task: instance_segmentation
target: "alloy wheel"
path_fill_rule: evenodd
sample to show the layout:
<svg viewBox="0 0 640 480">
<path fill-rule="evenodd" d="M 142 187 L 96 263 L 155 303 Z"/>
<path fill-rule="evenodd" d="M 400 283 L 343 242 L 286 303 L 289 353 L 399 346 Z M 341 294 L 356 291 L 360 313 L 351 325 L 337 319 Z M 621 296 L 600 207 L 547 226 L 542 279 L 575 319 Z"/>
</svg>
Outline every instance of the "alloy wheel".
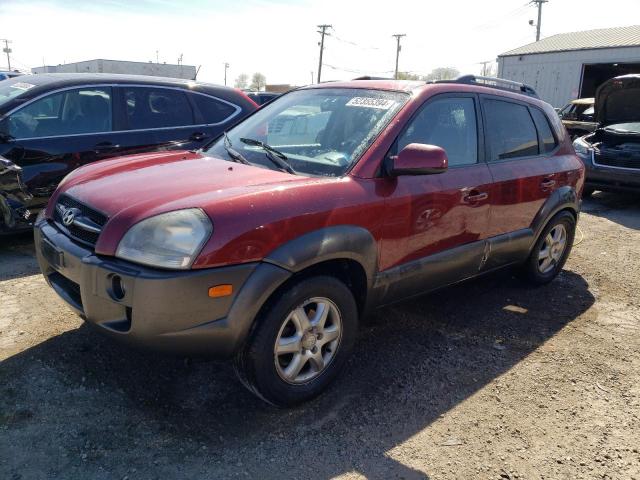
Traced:
<svg viewBox="0 0 640 480">
<path fill-rule="evenodd" d="M 331 300 L 321 297 L 315 297 L 305 301 L 287 315 L 277 335 L 274 347 L 274 357 L 276 369 L 280 377 L 288 383 L 297 384 L 305 383 L 315 378 L 325 370 L 334 358 L 339 347 L 342 334 L 342 321 L 340 313 L 337 307 Z"/>
<path fill-rule="evenodd" d="M 564 224 L 560 223 L 551 229 L 545 238 L 538 255 L 538 269 L 540 273 L 545 274 L 553 270 L 560 261 L 563 255 L 567 245 L 567 232 Z"/>
</svg>

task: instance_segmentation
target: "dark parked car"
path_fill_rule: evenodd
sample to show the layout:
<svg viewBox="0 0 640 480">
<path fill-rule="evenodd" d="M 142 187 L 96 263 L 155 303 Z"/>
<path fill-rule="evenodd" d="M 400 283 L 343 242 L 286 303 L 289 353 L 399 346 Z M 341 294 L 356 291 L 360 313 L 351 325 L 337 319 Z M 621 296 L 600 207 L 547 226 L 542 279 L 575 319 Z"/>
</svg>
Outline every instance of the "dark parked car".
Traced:
<svg viewBox="0 0 640 480">
<path fill-rule="evenodd" d="M 257 108 L 256 104 L 238 90 L 188 81 L 152 77 L 99 74 L 45 74 L 13 78 L 0 83 L 0 155 L 5 159 L 0 167 L 0 233 L 28 227 L 38 210 L 44 206 L 62 178 L 77 167 L 95 161 L 122 155 L 168 149 L 199 149 Z M 7 192 L 17 183 L 24 185 L 21 197 L 30 199 L 23 203 Z M 10 161 L 14 167 L 6 167 Z"/>
<path fill-rule="evenodd" d="M 571 138 L 575 138 L 593 132 L 597 125 L 594 114 L 594 98 L 583 98 L 574 100 L 558 111 L 558 113 Z"/>
<path fill-rule="evenodd" d="M 254 92 L 250 91 L 246 92 L 247 96 L 257 103 L 259 105 L 263 105 L 267 103 L 280 96 L 280 93 L 268 92 Z"/>
<path fill-rule="evenodd" d="M 10 78 L 14 78 L 23 75 L 23 74 L 17 71 L 0 71 L 0 81 L 5 80 Z"/>
<path fill-rule="evenodd" d="M 119 340 L 173 352 L 234 357 L 239 378 L 259 397 L 278 405 L 295 404 L 317 395 L 340 373 L 354 343 L 359 320 L 374 308 L 509 266 L 516 266 L 534 285 L 550 282 L 560 271 L 572 247 L 585 171 L 555 111 L 522 85 L 492 79 L 492 88 L 469 76 L 459 80 L 433 84 L 402 81 L 356 81 L 315 85 L 287 93 L 253 114 L 204 151 L 144 155 L 101 162 L 75 171 L 61 184 L 37 222 L 35 231 L 38 262 L 49 285 L 94 328 Z M 293 131 L 281 132 L 282 119 L 295 122 Z"/>
<path fill-rule="evenodd" d="M 589 195 L 595 190 L 640 191 L 640 74 L 634 74 L 614 78 L 606 82 L 597 89 L 595 100 L 595 116 L 598 126 L 594 133 L 575 140 L 574 145 L 576 152 L 582 159 L 586 167 L 586 178 L 585 195 Z"/>
</svg>

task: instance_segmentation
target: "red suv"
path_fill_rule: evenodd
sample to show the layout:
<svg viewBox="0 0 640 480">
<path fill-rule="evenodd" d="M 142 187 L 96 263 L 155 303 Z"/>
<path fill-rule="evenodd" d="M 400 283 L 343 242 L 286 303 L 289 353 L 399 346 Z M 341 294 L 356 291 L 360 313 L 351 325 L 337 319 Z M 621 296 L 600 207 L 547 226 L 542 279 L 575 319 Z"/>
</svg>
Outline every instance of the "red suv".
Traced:
<svg viewBox="0 0 640 480">
<path fill-rule="evenodd" d="M 250 116 L 202 151 L 143 154 L 99 162 L 76 170 L 63 180 L 36 226 L 36 248 L 41 269 L 49 285 L 93 327 L 123 341 L 179 353 L 233 357 L 239 377 L 255 394 L 276 405 L 292 405 L 317 395 L 339 374 L 355 341 L 358 322 L 371 309 L 509 266 L 516 266 L 534 284 L 548 283 L 559 273 L 572 247 L 585 171 L 555 111 L 523 84 L 465 76 L 456 81 L 429 83 L 383 80 L 363 80 L 315 85 L 287 93 Z"/>
</svg>

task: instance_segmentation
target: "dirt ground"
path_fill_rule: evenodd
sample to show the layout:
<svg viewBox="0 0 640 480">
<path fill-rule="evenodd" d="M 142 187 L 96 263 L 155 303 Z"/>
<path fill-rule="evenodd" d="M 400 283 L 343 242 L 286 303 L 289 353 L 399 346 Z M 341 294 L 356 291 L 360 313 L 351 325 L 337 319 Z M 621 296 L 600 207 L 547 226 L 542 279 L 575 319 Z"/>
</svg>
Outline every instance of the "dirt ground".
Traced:
<svg viewBox="0 0 640 480">
<path fill-rule="evenodd" d="M 228 363 L 195 361 L 136 352 L 116 344 L 87 328 L 56 296 L 39 276 L 29 235 L 0 240 L 0 479 L 60 479 L 284 478 L 575 479 L 640 479 L 640 197 L 598 193 L 585 204 L 573 253 L 560 277 L 548 286 L 532 290 L 505 272 L 378 311 L 362 328 L 357 348 L 344 374 L 324 396 L 301 407 L 287 411 L 269 407 L 243 389 Z"/>
</svg>

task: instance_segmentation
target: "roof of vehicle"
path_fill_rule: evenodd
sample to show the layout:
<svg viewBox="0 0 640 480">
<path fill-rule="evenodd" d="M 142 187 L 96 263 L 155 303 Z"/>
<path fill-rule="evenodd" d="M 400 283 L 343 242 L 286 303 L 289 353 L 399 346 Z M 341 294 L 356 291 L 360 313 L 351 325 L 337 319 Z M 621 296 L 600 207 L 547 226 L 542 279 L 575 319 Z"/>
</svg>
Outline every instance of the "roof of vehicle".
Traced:
<svg viewBox="0 0 640 480">
<path fill-rule="evenodd" d="M 195 85 L 204 85 L 221 88 L 226 87 L 199 82 L 192 80 L 141 75 L 112 74 L 104 73 L 43 73 L 28 76 L 28 81 L 34 85 L 65 86 L 82 83 L 87 84 L 111 82 L 145 84 L 158 84 L 170 86 L 182 86 L 187 87 Z"/>
<path fill-rule="evenodd" d="M 576 99 L 571 101 L 572 104 L 581 105 L 590 105 L 594 104 L 594 98 L 579 98 L 581 99 Z"/>
<path fill-rule="evenodd" d="M 233 102 L 246 107 L 250 104 L 255 107 L 255 103 L 242 92 L 234 88 L 190 80 L 139 75 L 132 75 L 97 73 L 44 73 L 10 78 L 3 81 L 3 85 L 22 84 L 33 85 L 11 101 L 2 105 L 0 115 L 5 111 L 10 110 L 22 102 L 36 97 L 51 91 L 75 86 L 113 84 L 150 85 L 179 88 L 211 94 L 227 100 L 233 99 Z"/>
<path fill-rule="evenodd" d="M 598 29 L 558 34 L 543 39 L 500 54 L 499 57 L 566 51 L 597 49 L 619 47 L 625 47 L 640 46 L 640 25 L 633 25 L 633 26 Z"/>
<path fill-rule="evenodd" d="M 487 93 L 497 93 L 496 90 L 501 91 L 505 91 L 514 94 L 527 96 L 530 98 L 540 99 L 534 89 L 527 85 L 521 83 L 499 78 L 470 75 L 464 75 L 455 79 L 434 81 L 429 82 L 409 80 L 379 79 L 357 79 L 349 81 L 337 82 L 329 82 L 318 84 L 309 85 L 301 88 L 307 89 L 318 88 L 351 88 L 370 89 L 388 91 L 403 91 L 410 92 L 438 86 L 442 89 L 445 86 L 458 86 L 463 88 L 455 88 L 455 90 L 464 91 L 469 91 L 467 87 L 472 87 L 472 91 L 478 88 Z"/>
<path fill-rule="evenodd" d="M 425 81 L 398 80 L 388 79 L 377 80 L 359 80 L 343 81 L 327 82 L 305 86 L 303 89 L 318 88 L 356 88 L 382 90 L 395 91 L 411 91 L 417 88 L 425 86 Z"/>
</svg>

